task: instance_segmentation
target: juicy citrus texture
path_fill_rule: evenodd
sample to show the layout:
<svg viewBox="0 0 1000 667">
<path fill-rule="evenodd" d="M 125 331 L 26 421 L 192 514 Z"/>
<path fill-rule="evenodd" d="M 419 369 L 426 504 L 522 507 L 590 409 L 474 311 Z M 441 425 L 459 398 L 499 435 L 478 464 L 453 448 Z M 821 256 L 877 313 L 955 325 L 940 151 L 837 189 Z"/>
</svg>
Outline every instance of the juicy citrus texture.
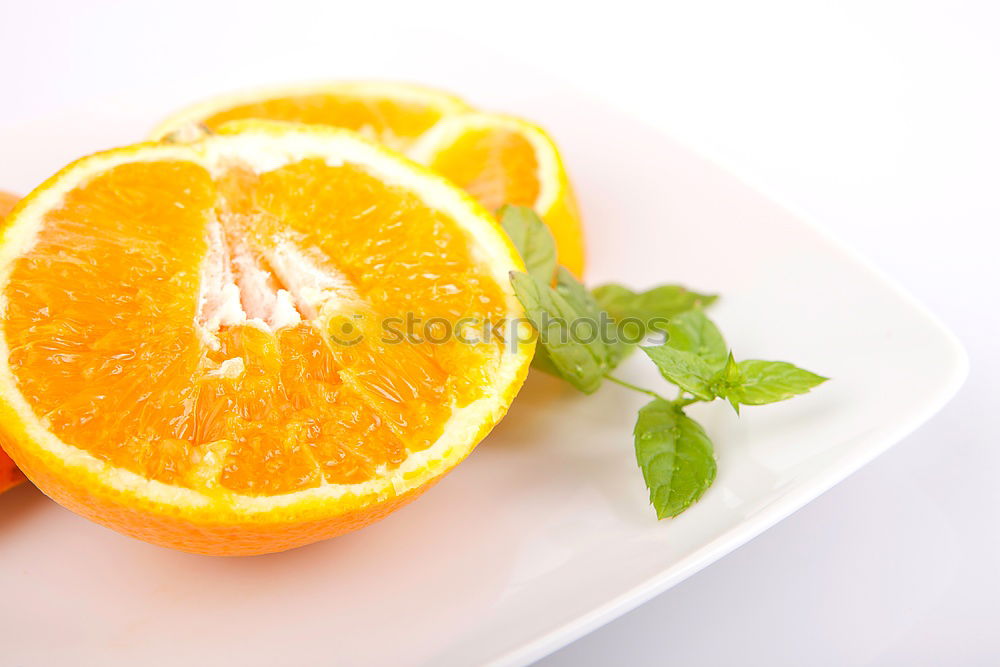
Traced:
<svg viewBox="0 0 1000 667">
<path fill-rule="evenodd" d="M 336 126 L 354 130 L 402 152 L 446 176 L 477 199 L 487 210 L 495 211 L 505 204 L 533 207 L 542 216 L 556 240 L 560 263 L 581 277 L 584 269 L 585 254 L 579 210 L 568 177 L 554 142 L 541 128 L 514 117 L 475 112 L 458 98 L 442 92 L 405 84 L 355 82 L 252 93 L 214 99 L 177 114 L 158 128 L 153 137 L 159 140 L 199 122 L 211 129 L 226 121 L 254 118 Z"/>
<path fill-rule="evenodd" d="M 4 335 L 11 386 L 3 387 L 5 444 L 29 477 L 57 500 L 119 530 L 160 544 L 206 553 L 258 553 L 279 550 L 352 529 L 383 515 L 459 462 L 503 412 L 522 380 L 529 350 L 508 351 L 503 340 L 438 342 L 385 334 L 387 318 L 482 322 L 502 321 L 517 310 L 504 277 L 518 262 L 487 214 L 441 181 L 341 131 L 253 124 L 188 146 L 145 145 L 91 158 L 32 195 L 4 237 Z M 73 474 L 74 458 L 86 460 L 87 475 Z M 38 443 L 32 425 L 57 443 Z M 30 230 L 30 243 L 15 232 Z"/>
<path fill-rule="evenodd" d="M 449 116 L 425 134 L 411 152 L 415 159 L 443 175 L 470 193 L 489 210 L 495 210 L 505 204 L 532 207 L 542 218 L 554 236 L 560 264 L 581 277 L 586 262 L 582 225 L 574 193 L 554 142 L 542 129 L 518 118 L 503 115 L 472 112 Z"/>
<path fill-rule="evenodd" d="M 212 130 L 229 121 L 255 118 L 318 124 L 322 123 L 357 131 L 396 149 L 405 150 L 415 139 L 441 119 L 443 112 L 430 106 L 418 103 L 409 103 L 383 98 L 370 99 L 365 97 L 314 94 L 295 97 L 287 97 L 264 100 L 254 103 L 242 104 L 210 116 L 203 121 Z"/>
<path fill-rule="evenodd" d="M 533 146 L 522 134 L 506 129 L 479 128 L 465 132 L 458 136 L 452 144 L 440 148 L 434 156 L 430 166 L 468 192 L 489 210 L 495 210 L 506 204 L 532 207 L 538 200 L 541 187 L 538 174 L 539 165 Z"/>
<path fill-rule="evenodd" d="M 214 130 L 228 121 L 258 119 L 328 125 L 356 131 L 370 139 L 378 141 L 396 150 L 405 151 L 425 132 L 447 114 L 468 110 L 468 106 L 459 98 L 443 92 L 415 85 L 381 82 L 345 82 L 334 84 L 257 92 L 233 96 L 194 107 L 167 121 L 154 135 L 158 139 L 190 122 L 198 122 Z"/>
<path fill-rule="evenodd" d="M 26 479 L 3 449 L 0 449 L 0 493 L 20 483 Z M 0 190 L 0 220 L 8 214 L 14 207 L 19 200 L 19 197 Z"/>
</svg>

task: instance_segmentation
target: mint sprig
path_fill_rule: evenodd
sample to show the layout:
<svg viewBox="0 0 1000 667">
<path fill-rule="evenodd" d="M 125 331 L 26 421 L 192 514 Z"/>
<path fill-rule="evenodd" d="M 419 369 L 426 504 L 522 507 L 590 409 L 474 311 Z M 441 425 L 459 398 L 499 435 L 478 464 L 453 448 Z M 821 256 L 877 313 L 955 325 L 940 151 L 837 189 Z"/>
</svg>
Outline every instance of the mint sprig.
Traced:
<svg viewBox="0 0 1000 667">
<path fill-rule="evenodd" d="M 589 291 L 564 267 L 556 267 L 554 241 L 542 222 L 530 208 L 506 206 L 500 212 L 501 223 L 525 261 L 527 272 L 511 272 L 511 281 L 516 294 L 540 337 L 533 367 L 561 378 L 585 394 L 594 393 L 606 380 L 654 398 L 638 412 L 634 433 L 635 454 L 658 518 L 675 517 L 696 502 L 713 483 L 717 471 L 712 442 L 701 426 L 684 412 L 692 403 L 726 399 L 738 413 L 741 405 L 760 405 L 780 401 L 805 393 L 828 379 L 785 362 L 753 360 L 737 361 L 718 328 L 702 311 L 718 297 L 692 291 L 678 285 L 664 285 L 640 292 L 612 283 Z M 657 367 L 662 377 L 680 391 L 673 401 L 610 374 L 632 350 L 635 344 L 621 336 L 620 324 L 633 324 L 640 339 L 658 333 L 666 339 L 660 344 L 639 346 Z"/>
</svg>

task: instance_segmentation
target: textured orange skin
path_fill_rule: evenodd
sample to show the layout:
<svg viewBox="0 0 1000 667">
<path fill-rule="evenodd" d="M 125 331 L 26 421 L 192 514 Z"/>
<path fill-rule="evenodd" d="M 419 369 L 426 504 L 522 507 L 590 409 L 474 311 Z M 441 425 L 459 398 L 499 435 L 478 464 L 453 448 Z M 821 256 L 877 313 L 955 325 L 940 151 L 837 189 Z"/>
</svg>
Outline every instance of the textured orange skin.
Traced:
<svg viewBox="0 0 1000 667">
<path fill-rule="evenodd" d="M 27 435 L 17 433 L 18 425 L 8 419 L 7 409 L 0 405 L 0 422 L 6 426 L 0 431 L 0 442 L 27 477 L 48 496 L 71 511 L 117 531 L 150 543 L 196 554 L 220 556 L 246 556 L 279 552 L 320 541 L 362 528 L 381 519 L 417 498 L 462 461 L 457 461 L 428 482 L 401 495 L 372 503 L 358 510 L 330 516 L 261 522 L 196 520 L 179 514 L 176 509 L 113 490 L 98 480 L 76 477 L 67 473 L 61 462 L 41 456 Z M 493 427 L 496 422 L 483 425 L 474 440 L 480 441 Z M 522 382 L 528 371 L 526 364 L 520 373 Z"/>
<path fill-rule="evenodd" d="M 6 453 L 0 448 L 0 493 L 1 493 L 25 481 L 25 477 Z"/>
<path fill-rule="evenodd" d="M 9 489 L 25 481 L 25 477 L 6 453 L 0 448 L 0 493 Z M 7 215 L 14 207 L 20 198 L 15 195 L 6 192 L 0 191 L 0 219 Z"/>
<path fill-rule="evenodd" d="M 382 500 L 375 500 L 357 510 L 331 515 L 316 507 L 318 516 L 291 517 L 278 521 L 214 520 L 211 508 L 200 515 L 184 516 L 178 509 L 153 502 L 148 499 L 114 490 L 95 476 L 71 474 L 63 462 L 37 449 L 28 434 L 21 431 L 21 424 L 13 418 L 8 406 L 0 405 L 0 443 L 28 478 L 49 497 L 78 514 L 124 534 L 158 545 L 197 554 L 221 556 L 246 556 L 279 552 L 333 537 L 362 528 L 381 519 L 417 498 L 462 461 L 458 460 L 425 483 L 401 495 Z M 477 442 L 486 436 L 501 418 L 501 413 L 492 422 L 483 424 L 473 439 Z M 520 370 L 516 387 L 520 386 L 529 371 L 526 363 Z"/>
<path fill-rule="evenodd" d="M 197 554 L 220 556 L 243 556 L 273 553 L 302 546 L 359 529 L 381 519 L 414 499 L 437 481 L 440 477 L 404 494 L 362 510 L 325 519 L 253 524 L 200 523 L 163 513 L 159 514 L 135 507 L 131 499 L 112 495 L 95 493 L 93 489 L 56 475 L 33 458 L 23 458 L 25 451 L 17 451 L 18 461 L 31 480 L 51 498 L 71 511 L 129 536 L 158 545 Z M 9 441 L 4 436 L 5 447 Z"/>
</svg>

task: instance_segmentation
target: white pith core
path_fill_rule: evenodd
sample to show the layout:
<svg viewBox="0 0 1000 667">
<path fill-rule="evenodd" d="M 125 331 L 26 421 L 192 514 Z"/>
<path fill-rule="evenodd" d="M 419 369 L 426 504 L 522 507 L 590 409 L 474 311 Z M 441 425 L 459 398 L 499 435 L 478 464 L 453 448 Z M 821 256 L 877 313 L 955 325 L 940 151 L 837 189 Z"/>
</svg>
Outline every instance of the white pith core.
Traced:
<svg viewBox="0 0 1000 667">
<path fill-rule="evenodd" d="M 299 240 L 294 241 L 291 232 L 268 240 L 267 247 L 253 248 L 242 233 L 248 227 L 245 215 L 221 212 L 213 214 L 207 225 L 207 250 L 202 268 L 197 321 L 206 336 L 213 337 L 223 327 L 250 323 L 270 332 L 306 321 L 314 321 L 321 315 L 363 308 L 365 304 L 352 284 L 322 251 Z"/>
</svg>

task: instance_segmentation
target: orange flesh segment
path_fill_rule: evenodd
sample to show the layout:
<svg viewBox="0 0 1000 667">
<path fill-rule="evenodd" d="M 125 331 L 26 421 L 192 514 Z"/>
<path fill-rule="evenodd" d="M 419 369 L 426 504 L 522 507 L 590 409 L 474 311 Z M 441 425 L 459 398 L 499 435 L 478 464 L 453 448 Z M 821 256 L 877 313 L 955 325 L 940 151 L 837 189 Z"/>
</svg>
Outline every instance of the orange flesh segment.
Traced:
<svg viewBox="0 0 1000 667">
<path fill-rule="evenodd" d="M 115 167 L 66 195 L 62 207 L 47 214 L 34 247 L 15 263 L 6 291 L 9 362 L 24 397 L 57 437 L 121 468 L 168 484 L 204 490 L 216 485 L 247 495 L 275 495 L 332 483 L 362 483 L 436 441 L 454 409 L 478 399 L 499 359 L 499 343 L 384 342 L 385 317 L 499 320 L 507 307 L 501 287 L 481 273 L 459 225 L 405 190 L 389 187 L 357 166 L 306 159 L 259 175 L 237 164 L 218 180 L 197 164 L 181 161 L 138 162 Z M 224 285 L 231 280 L 239 299 L 226 301 Z"/>
<path fill-rule="evenodd" d="M 533 146 L 522 134 L 503 128 L 470 129 L 451 145 L 437 154 L 429 166 L 468 192 L 489 210 L 494 211 L 506 204 L 532 207 L 536 205 L 541 188 L 538 176 L 538 162 Z"/>
<path fill-rule="evenodd" d="M 325 93 L 314 93 L 267 99 L 235 106 L 207 117 L 203 124 L 212 129 L 232 120 L 261 119 L 337 126 L 359 132 L 370 139 L 379 141 L 397 150 L 404 150 L 418 137 L 441 119 L 442 111 L 432 105 L 386 97 Z"/>
</svg>

